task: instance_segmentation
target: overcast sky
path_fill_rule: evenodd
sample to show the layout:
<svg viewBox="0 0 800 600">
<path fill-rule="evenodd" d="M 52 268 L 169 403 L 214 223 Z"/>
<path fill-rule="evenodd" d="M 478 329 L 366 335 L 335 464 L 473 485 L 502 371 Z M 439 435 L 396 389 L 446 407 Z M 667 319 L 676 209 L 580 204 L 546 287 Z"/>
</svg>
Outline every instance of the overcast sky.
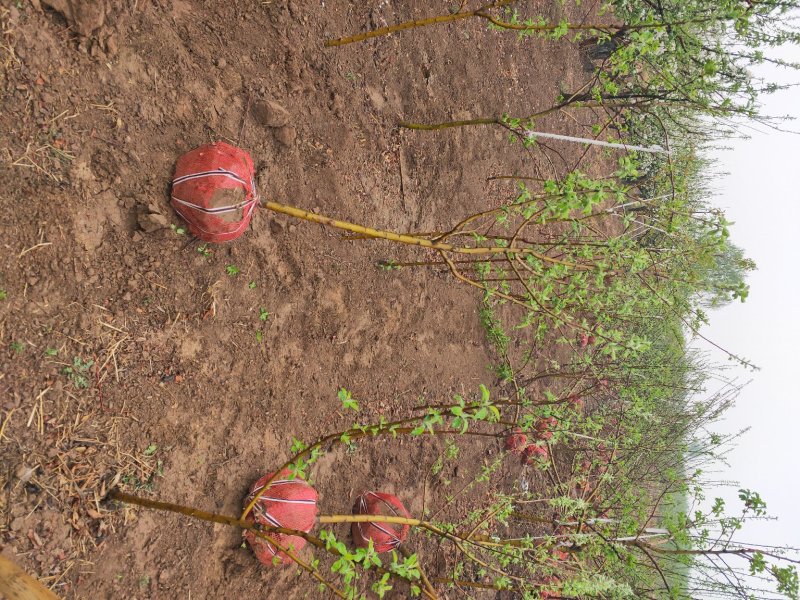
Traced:
<svg viewBox="0 0 800 600">
<path fill-rule="evenodd" d="M 751 132 L 750 139 L 732 141 L 730 150 L 719 150 L 713 155 L 726 175 L 714 181 L 714 187 L 720 191 L 714 203 L 725 210 L 728 220 L 736 222 L 731 229 L 732 239 L 759 268 L 749 276 L 750 294 L 745 304 L 737 302 L 711 313 L 711 325 L 703 330 L 703 334 L 735 353 L 750 359 L 762 369 L 754 373 L 740 371 L 740 380 L 753 380 L 742 392 L 736 406 L 715 430 L 728 433 L 746 427 L 751 428 L 729 456 L 730 467 L 722 475 L 760 493 L 772 515 L 779 517 L 778 522 L 753 524 L 743 531 L 740 539 L 758 543 L 800 546 L 800 466 L 798 444 L 800 440 L 800 395 L 797 390 L 800 372 L 800 186 L 800 135 L 771 131 L 762 127 L 763 133 Z M 787 123 L 787 128 L 800 131 L 800 87 L 764 98 L 764 113 L 774 115 L 793 115 L 798 121 Z M 800 81 L 800 74 L 765 67 L 757 73 L 771 80 L 787 83 Z M 800 61 L 800 48 L 791 48 L 781 56 L 788 60 Z M 733 502 L 737 496 L 735 489 L 715 493 Z"/>
</svg>

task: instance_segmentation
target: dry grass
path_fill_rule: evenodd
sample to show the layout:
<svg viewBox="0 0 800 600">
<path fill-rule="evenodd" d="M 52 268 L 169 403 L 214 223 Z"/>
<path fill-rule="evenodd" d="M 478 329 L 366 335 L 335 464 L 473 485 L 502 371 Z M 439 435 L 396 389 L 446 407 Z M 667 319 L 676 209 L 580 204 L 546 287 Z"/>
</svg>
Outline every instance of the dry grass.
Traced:
<svg viewBox="0 0 800 600">
<path fill-rule="evenodd" d="M 18 405 L 0 414 L 0 542 L 12 550 L 17 560 L 58 594 L 66 595 L 72 577 L 93 569 L 87 559 L 121 523 L 122 514 L 105 512 L 102 502 L 109 488 L 120 485 L 132 490 L 148 488 L 162 467 L 154 452 L 136 452 L 121 446 L 121 429 L 129 424 L 125 405 L 112 413 L 103 401 L 105 387 L 119 384 L 122 373 L 119 359 L 131 337 L 124 327 L 100 320 L 100 338 L 79 341 L 78 351 L 85 352 L 94 347 L 99 348 L 86 375 L 88 387 L 76 386 L 63 371 L 53 377 L 53 366 L 70 364 L 54 358 L 37 360 L 38 365 L 23 367 L 23 360 L 5 366 L 1 381 L 15 380 L 13 394 L 21 398 Z M 17 371 L 22 368 L 33 373 L 30 381 L 23 382 Z M 59 350 L 63 354 L 77 346 L 67 342 Z"/>
</svg>

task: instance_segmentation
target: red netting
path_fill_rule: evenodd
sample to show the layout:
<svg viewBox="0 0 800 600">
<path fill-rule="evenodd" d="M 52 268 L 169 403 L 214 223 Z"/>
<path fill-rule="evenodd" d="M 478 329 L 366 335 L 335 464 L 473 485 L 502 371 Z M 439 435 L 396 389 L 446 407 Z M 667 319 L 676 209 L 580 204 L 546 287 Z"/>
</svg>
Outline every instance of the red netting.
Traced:
<svg viewBox="0 0 800 600">
<path fill-rule="evenodd" d="M 172 184 L 171 203 L 176 212 L 187 222 L 191 233 L 204 241 L 218 243 L 232 240 L 238 237 L 247 229 L 258 201 L 254 178 L 254 166 L 248 152 L 221 142 L 199 147 L 185 154 L 178 159 Z"/>
<path fill-rule="evenodd" d="M 516 454 L 521 454 L 526 446 L 527 444 L 527 436 L 523 433 L 521 428 L 517 427 L 511 430 L 507 435 L 505 439 L 505 449 L 510 452 Z"/>
<path fill-rule="evenodd" d="M 351 529 L 354 542 L 357 547 L 368 547 L 370 539 L 373 543 L 375 551 L 379 553 L 396 549 L 406 538 L 410 529 L 409 525 L 380 522 L 370 523 L 353 523 Z M 364 492 L 356 499 L 353 509 L 353 514 L 391 516 L 410 518 L 411 516 L 399 499 L 393 495 L 377 492 Z"/>
<path fill-rule="evenodd" d="M 525 465 L 530 465 L 538 463 L 545 462 L 549 459 L 549 452 L 547 446 L 536 444 L 530 444 L 523 449 L 523 457 Z"/>
<path fill-rule="evenodd" d="M 288 479 L 289 470 L 284 470 L 267 488 L 247 518 L 265 526 L 280 527 L 306 532 L 310 531 L 316 523 L 318 493 L 306 482 L 300 479 Z M 289 557 L 266 540 L 246 531 L 244 536 L 260 562 L 269 565 L 293 562 Z M 307 542 L 302 537 L 278 533 L 268 533 L 277 543 L 296 552 L 303 548 Z M 264 476 L 254 483 L 245 501 L 245 507 L 263 487 L 272 474 Z"/>
</svg>

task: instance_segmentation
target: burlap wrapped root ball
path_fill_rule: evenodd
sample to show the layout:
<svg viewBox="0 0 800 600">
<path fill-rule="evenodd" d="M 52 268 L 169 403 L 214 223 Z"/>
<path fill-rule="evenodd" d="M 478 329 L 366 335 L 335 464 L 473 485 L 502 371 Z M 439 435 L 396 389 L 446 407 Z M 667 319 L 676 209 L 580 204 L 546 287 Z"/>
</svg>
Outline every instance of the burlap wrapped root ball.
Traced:
<svg viewBox="0 0 800 600">
<path fill-rule="evenodd" d="M 191 233 L 203 241 L 217 243 L 234 240 L 247 229 L 259 200 L 254 179 L 254 167 L 250 155 L 245 151 L 222 142 L 218 142 L 196 148 L 181 156 L 177 161 L 171 191 L 171 203 L 174 209 L 186 222 Z"/>
<path fill-rule="evenodd" d="M 351 530 L 354 543 L 357 547 L 364 548 L 368 547 L 370 539 L 374 546 L 374 550 L 379 553 L 386 552 L 397 549 L 408 536 L 410 526 L 406 524 L 401 524 L 381 522 L 357 522 L 352 524 Z M 410 514 L 399 499 L 391 494 L 367 491 L 358 496 L 353 507 L 353 515 L 372 515 L 411 518 Z"/>
<path fill-rule="evenodd" d="M 281 527 L 309 533 L 316 523 L 318 494 L 311 485 L 299 478 L 289 479 L 289 471 L 285 470 L 264 490 L 264 486 L 273 474 L 268 474 L 262 477 L 252 485 L 244 504 L 248 505 L 256 495 L 263 491 L 258 501 L 246 518 L 266 527 Z M 245 531 L 244 536 L 259 561 L 268 565 L 280 565 L 292 562 L 291 558 L 284 552 L 265 539 L 256 535 L 251 531 Z M 266 532 L 277 544 L 296 553 L 305 546 L 306 540 L 299 536 L 280 533 Z"/>
</svg>

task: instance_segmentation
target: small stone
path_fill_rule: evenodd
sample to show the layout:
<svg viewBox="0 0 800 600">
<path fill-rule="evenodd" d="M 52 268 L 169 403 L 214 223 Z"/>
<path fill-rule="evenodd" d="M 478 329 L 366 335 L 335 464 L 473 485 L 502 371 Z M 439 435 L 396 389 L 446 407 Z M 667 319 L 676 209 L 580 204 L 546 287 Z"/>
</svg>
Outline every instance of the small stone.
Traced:
<svg viewBox="0 0 800 600">
<path fill-rule="evenodd" d="M 295 232 L 297 228 L 296 225 L 289 225 L 288 230 L 290 233 L 294 233 Z"/>
<path fill-rule="evenodd" d="M 261 124 L 267 127 L 274 128 L 278 128 L 286 126 L 291 120 L 291 115 L 284 107 L 277 103 L 272 101 L 260 101 L 255 104 L 252 110 L 254 118 Z"/>
<path fill-rule="evenodd" d="M 144 213 L 139 216 L 138 221 L 139 225 L 145 232 L 150 233 L 154 232 L 160 229 L 164 229 L 169 227 L 169 222 L 166 216 L 156 213 Z"/>
<path fill-rule="evenodd" d="M 293 145 L 297 137 L 297 132 L 295 128 L 291 126 L 286 126 L 280 128 L 276 130 L 274 134 L 277 141 L 283 146 L 288 148 Z"/>
<path fill-rule="evenodd" d="M 217 65 L 220 69 L 224 69 L 227 65 L 227 61 L 223 58 L 219 58 L 216 63 Z"/>
<path fill-rule="evenodd" d="M 116 34 L 111 34 L 106 41 L 106 50 L 111 57 L 118 55 L 118 42 Z"/>
<path fill-rule="evenodd" d="M 74 2 L 71 0 L 44 0 L 44 3 L 63 15 L 67 21 L 79 35 L 87 37 L 91 36 L 93 32 L 100 28 L 104 25 L 108 10 L 107 2 L 86 2 L 88 1 Z"/>
<path fill-rule="evenodd" d="M 258 173 L 258 184 L 260 189 L 267 189 L 269 186 L 269 172 L 267 168 L 261 168 Z"/>
<path fill-rule="evenodd" d="M 20 481 L 23 484 L 27 483 L 32 477 L 35 473 L 36 469 L 23 464 L 20 464 L 16 470 L 15 473 L 16 476 Z"/>
<path fill-rule="evenodd" d="M 344 103 L 341 96 L 337 94 L 333 94 L 329 103 L 329 107 L 337 116 L 341 116 L 342 112 L 344 108 Z"/>
</svg>

